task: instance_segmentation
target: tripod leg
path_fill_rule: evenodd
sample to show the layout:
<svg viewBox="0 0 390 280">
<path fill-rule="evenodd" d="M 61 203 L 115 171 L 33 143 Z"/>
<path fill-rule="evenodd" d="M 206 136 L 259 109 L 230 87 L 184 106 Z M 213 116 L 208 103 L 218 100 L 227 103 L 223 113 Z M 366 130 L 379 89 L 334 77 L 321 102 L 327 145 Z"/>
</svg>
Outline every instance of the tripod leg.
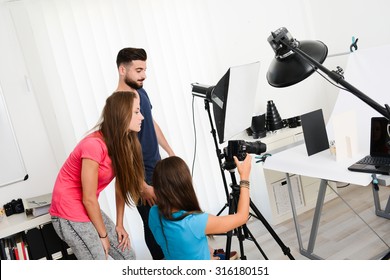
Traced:
<svg viewBox="0 0 390 280">
<path fill-rule="evenodd" d="M 381 260 L 389 260 L 390 258 L 390 250 L 386 255 L 381 258 Z"/>
<path fill-rule="evenodd" d="M 228 232 L 227 233 L 226 245 L 225 254 L 225 260 L 230 260 L 231 244 L 233 234 L 233 230 L 232 230 Z M 229 215 L 234 214 L 234 204 L 235 202 L 233 197 L 230 193 L 229 198 L 228 204 L 229 212 L 228 210 Z"/>
<path fill-rule="evenodd" d="M 247 235 L 246 232 L 250 231 L 248 230 L 243 232 L 243 226 L 239 226 L 241 227 L 236 228 L 231 231 L 230 230 L 227 234 L 226 249 L 225 251 L 226 255 L 225 254 L 225 259 L 230 259 L 231 245 L 232 237 L 235 233 L 239 242 L 240 254 L 240 259 L 242 260 L 246 260 L 247 258 L 244 251 L 243 241 L 244 241 Z M 233 214 L 236 213 L 236 207 L 238 202 L 233 194 L 230 195 L 229 204 L 229 214 Z"/>
<path fill-rule="evenodd" d="M 242 260 L 246 260 L 247 258 L 245 255 L 243 243 L 246 237 L 247 236 L 243 234 L 243 226 L 241 226 L 237 228 L 232 230 L 227 233 L 226 247 L 225 254 L 225 260 L 230 260 L 231 245 L 233 233 L 237 236 L 239 242 L 240 254 L 240 259 Z M 235 196 L 233 191 L 229 196 L 229 204 L 228 202 L 229 209 L 229 215 L 236 213 L 236 208 L 238 203 L 237 196 Z M 246 228 L 245 234 L 250 231 Z"/>
<path fill-rule="evenodd" d="M 228 203 L 226 203 L 216 215 L 217 216 L 218 216 L 228 207 Z"/>
<path fill-rule="evenodd" d="M 240 255 L 240 259 L 243 260 L 247 260 L 247 258 L 244 251 L 243 241 L 245 240 L 245 235 L 243 233 L 243 226 L 241 226 L 235 229 L 237 237 L 239 241 Z"/>
<path fill-rule="evenodd" d="M 267 259 L 268 261 L 268 257 L 267 256 L 251 232 L 248 228 L 246 224 L 245 224 L 242 226 L 244 231 L 248 237 L 247 236 L 248 240 L 250 236 L 250 240 L 254 242 L 256 246 L 266 261 Z"/>
<path fill-rule="evenodd" d="M 282 241 L 276 233 L 269 224 L 268 222 L 263 216 L 258 209 L 250 199 L 250 207 L 258 218 L 263 224 L 271 235 L 281 248 L 284 254 L 288 256 L 291 260 L 294 260 L 294 257 L 291 255 L 290 250 Z"/>
<path fill-rule="evenodd" d="M 225 253 L 226 251 L 225 259 L 228 259 L 230 256 L 232 236 L 233 236 L 233 232 L 235 233 L 237 237 L 239 242 L 240 254 L 240 259 L 242 260 L 246 260 L 247 258 L 245 254 L 244 249 L 243 240 L 251 238 L 251 241 L 253 241 L 260 252 L 263 256 L 265 260 L 269 260 L 265 253 L 260 246 L 253 235 L 248 228 L 246 224 L 243 225 L 227 233 L 226 249 Z M 233 191 L 230 195 L 229 202 L 229 214 L 233 214 L 236 213 L 236 208 L 238 204 L 238 202 L 237 198 L 238 198 L 237 194 Z"/>
<path fill-rule="evenodd" d="M 238 227 L 240 228 L 237 228 L 237 237 L 239 241 L 240 255 L 240 259 L 243 260 L 247 260 L 247 258 L 245 254 L 243 243 L 243 242 L 245 239 L 245 237 L 242 232 L 242 227 Z"/>
</svg>

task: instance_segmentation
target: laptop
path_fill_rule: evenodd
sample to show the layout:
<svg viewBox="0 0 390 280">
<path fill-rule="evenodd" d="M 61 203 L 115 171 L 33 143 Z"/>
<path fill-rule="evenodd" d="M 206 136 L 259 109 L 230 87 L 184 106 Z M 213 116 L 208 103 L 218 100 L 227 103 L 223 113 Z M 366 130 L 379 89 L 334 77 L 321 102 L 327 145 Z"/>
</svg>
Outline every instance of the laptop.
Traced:
<svg viewBox="0 0 390 280">
<path fill-rule="evenodd" d="M 371 120 L 370 148 L 370 155 L 366 156 L 349 167 L 347 169 L 351 171 L 368 173 L 390 175 L 390 137 L 389 135 L 390 131 L 389 122 L 386 118 L 382 117 L 372 117 Z"/>
</svg>

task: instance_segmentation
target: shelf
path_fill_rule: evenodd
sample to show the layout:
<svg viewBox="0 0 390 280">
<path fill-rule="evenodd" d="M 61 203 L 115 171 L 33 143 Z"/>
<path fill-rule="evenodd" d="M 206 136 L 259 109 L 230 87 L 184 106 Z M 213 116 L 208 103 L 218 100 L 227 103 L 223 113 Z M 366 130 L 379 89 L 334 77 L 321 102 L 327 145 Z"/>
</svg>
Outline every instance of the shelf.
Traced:
<svg viewBox="0 0 390 280">
<path fill-rule="evenodd" d="M 273 148 L 269 148 L 268 145 L 274 146 L 273 143 L 275 143 L 281 140 L 291 137 L 293 137 L 298 134 L 302 134 L 302 128 L 300 125 L 299 127 L 293 128 L 288 128 L 288 127 L 277 130 L 273 132 L 267 132 L 266 137 L 255 139 L 251 136 L 248 135 L 245 131 L 239 134 L 232 138 L 232 140 L 239 140 L 239 139 L 247 141 L 260 141 L 266 144 L 267 144 L 267 151 L 273 150 Z"/>
<path fill-rule="evenodd" d="M 24 212 L 19 214 L 14 214 L 8 217 L 4 217 L 0 224 L 0 239 L 29 229 L 34 228 L 40 225 L 50 222 L 51 218 L 50 214 L 46 214 L 41 216 L 28 218 Z"/>
</svg>

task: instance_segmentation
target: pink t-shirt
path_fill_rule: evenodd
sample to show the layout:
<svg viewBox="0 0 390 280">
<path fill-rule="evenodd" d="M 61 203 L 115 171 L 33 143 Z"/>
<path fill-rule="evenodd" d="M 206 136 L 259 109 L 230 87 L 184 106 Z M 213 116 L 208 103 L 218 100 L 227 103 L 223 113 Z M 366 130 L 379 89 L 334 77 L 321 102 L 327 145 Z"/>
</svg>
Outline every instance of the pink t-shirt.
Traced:
<svg viewBox="0 0 390 280">
<path fill-rule="evenodd" d="M 69 156 L 60 170 L 56 180 L 53 192 L 51 206 L 49 211 L 51 215 L 77 222 L 86 222 L 90 221 L 86 210 L 82 202 L 81 169 L 83 157 L 84 158 L 93 160 L 99 163 L 98 176 L 98 186 L 96 196 L 99 197 L 100 192 L 113 180 L 114 174 L 106 145 L 102 137 L 100 132 L 93 132 L 80 141 L 73 151 Z"/>
</svg>

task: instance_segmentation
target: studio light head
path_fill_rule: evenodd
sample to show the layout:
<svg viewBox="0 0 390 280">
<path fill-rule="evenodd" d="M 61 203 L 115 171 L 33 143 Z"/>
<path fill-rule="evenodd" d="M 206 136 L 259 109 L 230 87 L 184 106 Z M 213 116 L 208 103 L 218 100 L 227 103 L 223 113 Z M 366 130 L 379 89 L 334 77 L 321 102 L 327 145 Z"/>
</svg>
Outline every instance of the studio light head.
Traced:
<svg viewBox="0 0 390 280">
<path fill-rule="evenodd" d="M 289 32 L 285 27 L 282 27 L 271 33 L 267 40 L 269 44 L 270 44 L 276 55 L 276 57 L 282 59 L 288 56 L 293 54 L 293 52 L 288 48 L 285 45 L 281 44 L 281 40 L 283 40 L 289 44 L 296 47 L 299 46 L 299 42 L 293 38 L 291 34 Z"/>
<path fill-rule="evenodd" d="M 202 84 L 197 83 L 193 83 L 192 86 L 192 95 L 206 99 L 211 102 L 211 96 L 213 89 L 214 91 L 215 86 L 202 85 Z"/>
<path fill-rule="evenodd" d="M 302 53 L 306 54 L 312 58 L 317 62 L 321 64 L 325 61 L 328 53 L 328 49 L 326 45 L 320 41 L 299 41 L 293 38 L 289 31 L 286 28 L 282 27 L 271 33 L 267 40 L 275 53 L 275 57 L 270 64 L 267 74 L 267 79 L 270 85 L 276 87 L 285 87 L 293 85 L 309 77 L 316 69 L 315 65 L 298 53 Z"/>
<path fill-rule="evenodd" d="M 256 62 L 248 64 L 230 67 L 227 71 L 215 86 L 211 86 L 194 83 L 192 85 L 192 95 L 203 98 L 213 105 L 214 120 L 220 144 L 246 129 L 250 125 L 253 114 L 257 87 L 258 75 L 260 66 L 260 62 Z"/>
</svg>

